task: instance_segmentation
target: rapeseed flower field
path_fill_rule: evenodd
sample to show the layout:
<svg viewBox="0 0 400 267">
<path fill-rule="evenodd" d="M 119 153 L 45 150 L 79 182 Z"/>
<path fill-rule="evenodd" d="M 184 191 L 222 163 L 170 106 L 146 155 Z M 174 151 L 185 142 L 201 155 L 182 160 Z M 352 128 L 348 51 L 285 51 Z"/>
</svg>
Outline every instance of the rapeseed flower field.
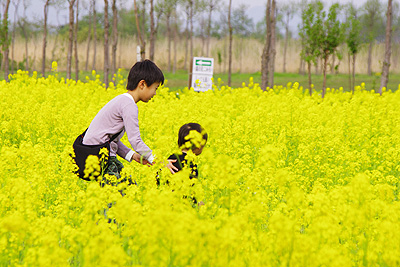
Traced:
<svg viewBox="0 0 400 267">
<path fill-rule="evenodd" d="M 400 266 L 400 203 L 399 199 L 400 153 L 400 89 L 394 93 L 387 89 L 382 96 L 365 90 L 363 83 L 357 87 L 354 94 L 329 88 L 324 100 L 317 93 L 310 97 L 297 83 L 274 87 L 265 93 L 251 80 L 240 88 L 231 89 L 218 82 L 213 91 L 197 93 L 186 89 L 178 93 L 168 91 L 168 83 L 159 89 L 156 96 L 147 104 L 139 103 L 139 118 L 142 138 L 154 151 L 158 163 L 150 167 L 124 161 L 123 175 L 132 176 L 138 185 L 101 186 L 95 181 L 87 182 L 77 178 L 70 156 L 74 139 L 85 130 L 99 109 L 115 96 L 125 92 L 123 80 L 105 90 L 96 73 L 82 82 L 60 80 L 55 72 L 49 78 L 42 78 L 20 71 L 7 82 L 0 82 L 1 116 L 0 147 L 0 266 L 320 266 Z M 179 127 L 188 122 L 199 122 L 208 132 L 209 138 L 203 153 L 195 159 L 199 169 L 199 177 L 194 184 L 188 179 L 189 170 L 170 175 L 161 162 L 177 149 L 177 135 Z M 184 196 L 194 196 L 206 205 L 197 206 Z M 159 187 L 154 180 L 158 172 L 162 181 Z M 124 136 L 124 144 L 130 144 Z"/>
</svg>

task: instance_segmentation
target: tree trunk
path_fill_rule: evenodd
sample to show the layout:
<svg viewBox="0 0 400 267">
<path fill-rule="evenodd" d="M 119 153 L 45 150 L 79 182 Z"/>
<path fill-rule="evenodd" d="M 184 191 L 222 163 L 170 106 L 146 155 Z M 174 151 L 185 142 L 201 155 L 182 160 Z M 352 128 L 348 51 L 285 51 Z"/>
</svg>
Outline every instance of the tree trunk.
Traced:
<svg viewBox="0 0 400 267">
<path fill-rule="evenodd" d="M 326 82 L 327 68 L 327 64 L 329 56 L 328 55 L 324 55 L 323 62 L 323 81 L 322 94 L 322 98 L 324 98 L 326 93 Z"/>
<path fill-rule="evenodd" d="M 19 20 L 18 23 L 18 24 L 21 29 L 25 42 L 25 70 L 29 70 L 29 65 L 28 48 L 28 36 L 27 32 L 25 28 L 25 20 L 22 24 Z M 26 18 L 25 13 L 25 9 L 24 12 L 24 18 Z"/>
<path fill-rule="evenodd" d="M 305 73 L 305 62 L 303 58 L 304 57 L 300 57 L 300 62 L 299 71 L 298 73 L 302 75 L 306 74 Z M 302 37 L 301 39 L 301 51 L 305 50 L 304 49 L 304 42 Z"/>
<path fill-rule="evenodd" d="M 93 55 L 92 70 L 94 70 L 96 69 L 96 65 L 97 49 L 97 22 L 96 5 L 96 0 L 92 0 L 93 6 L 93 43 Z"/>
<path fill-rule="evenodd" d="M 190 60 L 194 59 L 193 58 L 193 8 L 194 10 L 193 4 L 193 0 L 191 0 L 189 1 L 190 5 L 190 17 L 189 15 L 190 21 L 189 19 L 190 25 L 190 56 Z"/>
<path fill-rule="evenodd" d="M 187 6 L 186 9 L 187 18 L 186 23 L 186 34 L 185 47 L 185 51 L 184 68 L 186 71 L 187 67 L 188 58 L 189 42 L 189 6 Z"/>
<path fill-rule="evenodd" d="M 174 48 L 174 58 L 173 69 L 173 73 L 175 74 L 177 66 L 177 42 L 178 44 L 177 35 L 177 30 L 178 32 L 177 25 L 177 21 L 176 14 L 174 11 L 174 23 L 173 30 Z"/>
<path fill-rule="evenodd" d="M 3 42 L 4 62 L 4 76 L 6 81 L 8 81 L 9 69 L 9 50 L 8 37 L 9 33 L 8 20 L 8 14 L 9 10 L 10 0 L 7 0 L 6 5 L 4 10 L 3 21 L 3 27 L 4 33 L 3 31 L 4 37 Z"/>
<path fill-rule="evenodd" d="M 106 88 L 108 88 L 109 82 L 109 35 L 109 27 L 108 8 L 108 0 L 104 0 L 104 81 Z"/>
<path fill-rule="evenodd" d="M 271 40 L 270 63 L 269 80 L 269 84 L 271 88 L 273 87 L 274 83 L 274 73 L 275 67 L 276 47 L 276 20 L 275 16 L 276 12 L 276 4 L 275 0 L 272 0 L 271 11 L 271 29 L 270 27 L 271 35 Z"/>
<path fill-rule="evenodd" d="M 353 92 L 354 94 L 354 91 L 352 85 L 352 76 L 351 72 L 352 74 L 351 63 L 351 55 L 349 51 L 348 58 L 348 63 L 349 79 L 349 90 Z"/>
<path fill-rule="evenodd" d="M 88 26 L 87 43 L 86 56 L 85 67 L 85 71 L 88 71 L 89 54 L 90 52 L 90 45 L 92 37 L 91 30 L 93 26 L 92 24 L 93 19 L 92 18 L 93 1 L 91 1 L 90 4 L 89 12 L 88 17 L 89 22 L 88 20 Z"/>
<path fill-rule="evenodd" d="M 143 60 L 146 59 L 145 53 L 146 45 L 146 29 L 147 29 L 146 25 L 146 21 L 145 17 L 146 13 L 146 1 L 148 0 L 142 0 L 142 10 L 141 23 L 142 29 L 141 27 L 142 38 L 144 42 L 143 48 L 142 48 L 141 52 L 141 56 Z"/>
<path fill-rule="evenodd" d="M 377 10 L 373 9 L 371 9 L 367 11 L 370 16 L 371 16 L 368 24 L 369 28 L 369 41 L 368 60 L 368 75 L 370 76 L 372 75 L 372 71 L 371 67 L 372 63 L 372 51 L 374 39 L 373 34 L 374 27 L 375 21 L 375 16 L 377 12 Z"/>
<path fill-rule="evenodd" d="M 388 0 L 387 19 L 386 29 L 385 46 L 385 55 L 383 63 L 381 81 L 381 85 L 379 91 L 379 92 L 382 96 L 383 89 L 385 87 L 386 89 L 389 78 L 389 71 L 390 65 L 391 49 L 392 29 L 392 0 Z"/>
<path fill-rule="evenodd" d="M 208 25 L 207 28 L 207 43 L 206 52 L 206 56 L 209 57 L 210 40 L 211 38 L 211 30 L 212 16 L 212 12 L 214 8 L 213 4 L 211 3 L 209 7 Z"/>
<path fill-rule="evenodd" d="M 51 52 L 51 62 L 58 60 L 59 56 L 57 58 L 56 60 L 55 53 L 56 55 L 56 50 L 58 47 L 58 39 L 60 34 L 59 31 L 57 31 L 55 37 L 55 38 Z M 57 10 L 56 13 L 58 19 L 59 16 L 59 12 L 61 11 Z M 58 23 L 57 25 L 59 28 L 60 24 L 58 20 L 57 19 Z"/>
<path fill-rule="evenodd" d="M 355 65 L 356 61 L 356 54 L 353 54 L 352 61 L 352 85 L 353 93 L 354 95 L 355 79 L 355 71 L 356 63 Z"/>
<path fill-rule="evenodd" d="M 156 36 L 155 24 L 154 19 L 154 8 L 153 4 L 154 0 L 150 0 L 150 47 L 149 56 L 151 61 L 154 61 L 155 46 Z"/>
<path fill-rule="evenodd" d="M 74 48 L 75 66 L 75 80 L 78 81 L 79 79 L 79 66 L 78 49 L 78 44 L 77 39 L 78 31 L 78 27 L 79 17 L 78 19 L 79 13 L 79 0 L 76 0 L 76 21 L 74 35 Z"/>
<path fill-rule="evenodd" d="M 172 14 L 167 14 L 166 12 L 166 21 L 167 33 L 167 37 L 168 49 L 167 47 L 168 53 L 168 68 L 167 66 L 168 72 L 171 72 L 171 38 L 172 40 L 171 36 L 170 21 L 170 15 Z"/>
<path fill-rule="evenodd" d="M 14 73 L 14 68 L 15 55 L 14 57 L 15 51 L 15 40 L 16 26 L 16 22 L 18 19 L 18 9 L 20 1 L 18 0 L 15 5 L 14 21 L 13 24 L 12 41 L 12 47 L 11 64 L 11 73 Z M 17 67 L 18 69 L 18 66 Z"/>
<path fill-rule="evenodd" d="M 117 71 L 117 62 L 116 64 L 117 59 L 117 55 L 118 35 L 118 27 L 117 29 L 118 23 L 118 12 L 117 8 L 116 3 L 117 0 L 112 0 L 113 21 L 113 27 L 112 31 L 113 35 L 112 52 L 112 53 L 111 74 L 114 75 Z"/>
<path fill-rule="evenodd" d="M 371 66 L 372 62 L 372 54 L 373 40 L 371 40 L 369 44 L 368 55 L 368 75 L 371 76 L 372 74 Z"/>
<path fill-rule="evenodd" d="M 136 0 L 134 0 L 134 8 L 136 24 L 138 35 L 140 43 L 140 48 L 141 60 L 144 60 L 145 58 L 145 44 L 144 35 L 143 37 L 141 29 L 140 27 L 138 11 L 137 7 Z"/>
<path fill-rule="evenodd" d="M 205 49 L 206 49 L 205 47 L 207 46 L 206 41 L 207 41 L 206 38 L 206 33 L 204 29 L 206 28 L 205 23 L 205 22 L 203 19 L 200 23 L 200 28 L 202 29 L 200 33 L 199 33 L 200 35 L 202 47 L 201 48 L 201 55 L 204 56 L 205 54 Z"/>
<path fill-rule="evenodd" d="M 67 64 L 67 79 L 71 79 L 72 57 L 73 43 L 74 21 L 75 17 L 74 16 L 74 8 L 75 0 L 69 0 L 69 34 L 68 45 Z"/>
<path fill-rule="evenodd" d="M 43 40 L 42 59 L 42 77 L 45 77 L 46 56 L 47 37 L 47 23 L 48 15 L 49 1 L 51 0 L 46 0 L 44 7 L 44 23 L 43 36 Z"/>
<path fill-rule="evenodd" d="M 269 80 L 270 65 L 271 39 L 271 17 L 270 19 L 271 13 L 271 0 L 267 0 L 266 17 L 266 40 L 263 51 L 262 55 L 261 64 L 261 78 L 262 82 L 261 85 L 261 89 L 265 91 L 267 89 Z"/>
<path fill-rule="evenodd" d="M 228 59 L 228 86 L 231 86 L 231 80 L 232 62 L 232 35 L 233 31 L 231 23 L 231 18 L 232 4 L 232 0 L 229 0 L 229 5 L 228 18 L 229 36 L 229 40 Z"/>
<path fill-rule="evenodd" d="M 307 61 L 308 77 L 309 93 L 311 97 L 312 95 L 312 86 L 311 71 L 311 61 Z"/>
<path fill-rule="evenodd" d="M 283 64 L 283 73 L 286 73 L 286 61 L 287 49 L 288 43 L 289 31 L 288 26 L 286 23 L 285 32 L 285 40 L 284 47 Z"/>
</svg>

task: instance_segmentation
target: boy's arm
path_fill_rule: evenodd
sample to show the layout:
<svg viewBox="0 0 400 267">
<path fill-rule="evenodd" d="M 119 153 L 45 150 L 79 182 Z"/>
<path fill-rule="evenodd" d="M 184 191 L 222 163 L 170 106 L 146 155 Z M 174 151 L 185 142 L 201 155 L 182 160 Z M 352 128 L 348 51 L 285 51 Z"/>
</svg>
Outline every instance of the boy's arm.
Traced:
<svg viewBox="0 0 400 267">
<path fill-rule="evenodd" d="M 130 162 L 133 160 L 144 165 L 153 165 L 151 164 L 153 163 L 148 160 L 141 158 L 141 156 L 137 153 L 136 153 L 132 150 L 126 146 L 120 141 L 117 142 L 118 148 L 117 154 L 122 157 L 126 160 Z"/>
<path fill-rule="evenodd" d="M 129 148 L 120 141 L 116 142 L 116 143 L 118 146 L 117 154 L 121 157 L 128 161 L 129 163 L 130 161 L 131 163 L 132 157 L 135 152 Z"/>
<path fill-rule="evenodd" d="M 124 123 L 125 130 L 127 134 L 129 142 L 134 150 L 150 163 L 153 163 L 154 157 L 152 154 L 152 150 L 145 144 L 141 138 L 140 134 L 138 116 L 138 110 L 136 105 L 130 105 L 124 108 L 122 116 Z"/>
</svg>

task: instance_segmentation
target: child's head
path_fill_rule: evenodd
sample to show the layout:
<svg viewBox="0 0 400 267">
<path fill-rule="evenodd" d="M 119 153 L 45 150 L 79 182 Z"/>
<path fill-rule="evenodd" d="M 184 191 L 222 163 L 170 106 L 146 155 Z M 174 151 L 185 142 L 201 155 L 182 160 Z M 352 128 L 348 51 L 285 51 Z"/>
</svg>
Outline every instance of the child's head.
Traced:
<svg viewBox="0 0 400 267">
<path fill-rule="evenodd" d="M 195 155 L 200 155 L 207 141 L 208 137 L 208 135 L 202 127 L 202 126 L 197 123 L 188 123 L 184 125 L 179 129 L 178 138 L 178 146 L 183 149 L 187 149 L 187 150 L 191 149 Z"/>
<path fill-rule="evenodd" d="M 156 64 L 149 60 L 143 60 L 145 61 L 136 62 L 129 72 L 127 84 L 127 90 L 135 90 L 139 84 L 143 79 L 147 86 L 151 86 L 155 83 L 164 84 L 164 76 L 162 72 L 156 65 Z"/>
</svg>

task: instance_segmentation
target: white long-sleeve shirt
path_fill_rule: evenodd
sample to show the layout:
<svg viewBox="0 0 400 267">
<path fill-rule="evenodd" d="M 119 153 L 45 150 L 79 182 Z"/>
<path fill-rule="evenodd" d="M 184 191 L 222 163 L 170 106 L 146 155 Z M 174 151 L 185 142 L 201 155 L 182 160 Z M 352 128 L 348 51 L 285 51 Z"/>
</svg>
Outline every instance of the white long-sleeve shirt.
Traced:
<svg viewBox="0 0 400 267">
<path fill-rule="evenodd" d="M 135 151 L 138 153 L 151 163 L 152 163 L 154 158 L 152 154 L 152 150 L 145 144 L 141 138 L 140 134 L 138 116 L 138 108 L 132 96 L 127 92 L 116 97 L 107 103 L 97 114 L 92 121 L 83 139 L 83 144 L 88 145 L 96 145 L 104 143 L 110 140 L 112 136 L 122 130 L 121 134 L 114 139 L 110 144 L 110 156 L 114 156 L 117 154 L 130 162 Z M 128 139 L 134 151 L 123 144 L 120 140 L 126 131 Z"/>
</svg>

